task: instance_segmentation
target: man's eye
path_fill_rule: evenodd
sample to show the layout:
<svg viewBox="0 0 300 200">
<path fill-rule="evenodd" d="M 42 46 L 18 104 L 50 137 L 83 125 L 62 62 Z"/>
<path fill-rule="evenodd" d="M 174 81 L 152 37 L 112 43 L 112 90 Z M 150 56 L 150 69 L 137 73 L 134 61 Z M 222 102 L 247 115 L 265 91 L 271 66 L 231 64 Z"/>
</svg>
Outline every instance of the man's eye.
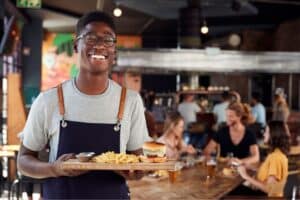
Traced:
<svg viewBox="0 0 300 200">
<path fill-rule="evenodd" d="M 114 42 L 114 39 L 110 37 L 105 37 L 104 40 L 106 42 Z"/>
<path fill-rule="evenodd" d="M 87 41 L 97 41 L 97 36 L 91 35 L 87 35 L 86 38 Z"/>
</svg>

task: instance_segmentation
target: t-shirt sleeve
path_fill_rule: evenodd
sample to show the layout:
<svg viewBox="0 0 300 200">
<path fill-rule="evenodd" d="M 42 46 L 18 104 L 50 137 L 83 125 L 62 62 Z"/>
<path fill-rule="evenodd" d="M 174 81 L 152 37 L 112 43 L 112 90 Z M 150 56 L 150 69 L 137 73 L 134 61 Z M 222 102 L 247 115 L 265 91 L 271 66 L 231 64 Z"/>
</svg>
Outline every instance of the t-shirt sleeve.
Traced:
<svg viewBox="0 0 300 200">
<path fill-rule="evenodd" d="M 197 105 L 199 104 L 194 103 L 194 108 L 196 113 L 201 111 L 201 108 Z"/>
<path fill-rule="evenodd" d="M 143 103 L 141 97 L 137 94 L 134 105 L 131 118 L 130 133 L 129 139 L 127 145 L 127 150 L 129 151 L 133 151 L 142 148 L 143 143 L 152 139 L 149 137 L 145 119 L 144 108 Z"/>
<path fill-rule="evenodd" d="M 247 133 L 248 137 L 247 140 L 248 138 L 248 142 L 249 146 L 257 144 L 256 137 L 254 133 L 252 131 L 248 130 L 247 129 L 248 135 Z"/>
<path fill-rule="evenodd" d="M 274 156 L 273 156 L 267 161 L 269 161 L 269 165 L 267 177 L 272 176 L 274 176 L 278 181 L 282 181 L 281 180 L 283 176 L 283 167 L 280 159 Z"/>
<path fill-rule="evenodd" d="M 43 149 L 46 145 L 48 141 L 45 118 L 46 108 L 45 102 L 43 100 L 43 94 L 40 94 L 33 103 L 30 110 L 26 123 L 24 128 L 20 134 L 23 141 L 23 145 L 27 148 L 33 151 L 39 151 Z"/>
</svg>

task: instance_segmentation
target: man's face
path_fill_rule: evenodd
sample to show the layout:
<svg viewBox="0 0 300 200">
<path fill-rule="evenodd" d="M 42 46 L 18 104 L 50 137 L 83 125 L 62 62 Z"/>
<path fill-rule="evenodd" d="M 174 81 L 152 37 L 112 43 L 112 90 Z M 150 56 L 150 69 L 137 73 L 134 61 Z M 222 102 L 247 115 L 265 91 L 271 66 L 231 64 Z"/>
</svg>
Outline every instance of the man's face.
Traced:
<svg viewBox="0 0 300 200">
<path fill-rule="evenodd" d="M 91 22 L 85 26 L 75 44 L 75 50 L 77 50 L 80 67 L 80 71 L 81 70 L 95 74 L 101 74 L 110 70 L 110 68 L 114 62 L 115 56 L 115 39 L 116 37 L 114 32 L 106 23 L 100 22 Z"/>
<path fill-rule="evenodd" d="M 257 102 L 256 99 L 252 98 L 251 97 L 250 104 L 251 106 L 255 106 Z"/>
</svg>

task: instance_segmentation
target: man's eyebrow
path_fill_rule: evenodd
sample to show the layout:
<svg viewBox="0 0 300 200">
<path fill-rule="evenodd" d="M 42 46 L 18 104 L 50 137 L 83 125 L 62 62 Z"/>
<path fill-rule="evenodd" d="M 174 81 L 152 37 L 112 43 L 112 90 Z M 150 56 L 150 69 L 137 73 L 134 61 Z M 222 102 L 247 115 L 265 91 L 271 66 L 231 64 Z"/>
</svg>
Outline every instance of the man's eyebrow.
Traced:
<svg viewBox="0 0 300 200">
<path fill-rule="evenodd" d="M 113 32 L 108 31 L 104 31 L 105 36 L 106 35 L 111 35 L 109 36 L 115 37 L 115 34 L 111 33 Z"/>
</svg>

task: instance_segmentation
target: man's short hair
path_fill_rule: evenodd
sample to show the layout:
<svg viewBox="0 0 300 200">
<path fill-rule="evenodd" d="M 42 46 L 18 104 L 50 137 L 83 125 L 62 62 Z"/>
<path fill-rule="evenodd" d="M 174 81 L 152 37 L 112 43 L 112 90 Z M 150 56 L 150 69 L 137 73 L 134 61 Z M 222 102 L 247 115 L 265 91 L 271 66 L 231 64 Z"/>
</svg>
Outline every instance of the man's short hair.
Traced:
<svg viewBox="0 0 300 200">
<path fill-rule="evenodd" d="M 225 100 L 229 100 L 230 98 L 230 93 L 228 91 L 224 91 L 222 94 L 222 98 Z"/>
<path fill-rule="evenodd" d="M 260 93 L 256 92 L 253 92 L 252 94 L 252 98 L 256 100 L 258 102 L 262 101 L 261 100 L 261 96 Z"/>
<path fill-rule="evenodd" d="M 92 22 L 102 22 L 106 24 L 114 31 L 115 31 L 115 25 L 113 20 L 112 17 L 105 13 L 101 11 L 93 11 L 88 13 L 87 13 L 80 18 L 77 23 L 76 28 L 76 34 L 77 36 L 80 35 L 81 31 L 83 30 L 86 25 Z"/>
</svg>

